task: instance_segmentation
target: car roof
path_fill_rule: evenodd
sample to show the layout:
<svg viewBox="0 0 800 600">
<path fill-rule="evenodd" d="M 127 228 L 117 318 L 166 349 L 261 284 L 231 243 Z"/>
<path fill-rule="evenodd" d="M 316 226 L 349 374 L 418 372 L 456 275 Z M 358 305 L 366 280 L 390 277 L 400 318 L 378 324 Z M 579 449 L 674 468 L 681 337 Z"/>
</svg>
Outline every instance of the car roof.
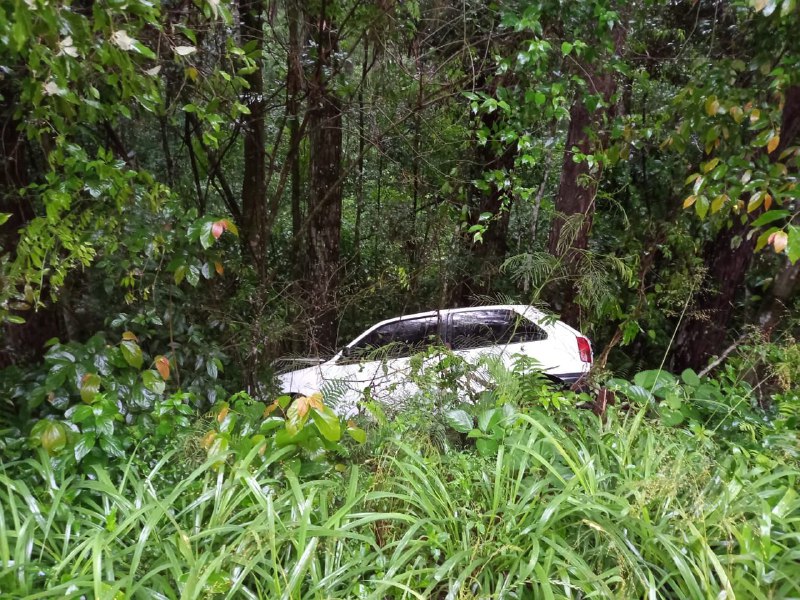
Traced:
<svg viewBox="0 0 800 600">
<path fill-rule="evenodd" d="M 492 310 L 510 310 L 537 318 L 544 316 L 543 312 L 528 305 L 507 304 L 503 305 L 476 306 L 457 308 L 443 309 L 405 315 L 384 320 L 373 325 L 366 331 L 370 331 L 378 327 L 394 322 L 405 320 L 442 315 L 479 311 Z"/>
</svg>

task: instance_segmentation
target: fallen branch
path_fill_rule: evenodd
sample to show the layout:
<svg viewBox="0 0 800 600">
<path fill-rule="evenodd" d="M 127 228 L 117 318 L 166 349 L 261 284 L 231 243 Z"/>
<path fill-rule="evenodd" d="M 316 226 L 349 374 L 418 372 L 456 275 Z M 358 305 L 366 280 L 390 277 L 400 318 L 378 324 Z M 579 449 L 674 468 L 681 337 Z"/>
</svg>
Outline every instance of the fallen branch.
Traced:
<svg viewBox="0 0 800 600">
<path fill-rule="evenodd" d="M 722 363 L 738 346 L 742 342 L 749 336 L 745 333 L 738 338 L 727 348 L 723 352 L 718 358 L 698 373 L 700 377 L 706 376 L 710 372 Z"/>
</svg>

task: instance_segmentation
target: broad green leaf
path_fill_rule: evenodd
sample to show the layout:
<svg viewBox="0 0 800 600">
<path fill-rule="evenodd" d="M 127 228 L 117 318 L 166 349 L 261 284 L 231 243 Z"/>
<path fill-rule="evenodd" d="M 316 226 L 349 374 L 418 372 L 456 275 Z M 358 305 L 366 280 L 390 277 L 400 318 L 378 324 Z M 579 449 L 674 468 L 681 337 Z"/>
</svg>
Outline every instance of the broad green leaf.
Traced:
<svg viewBox="0 0 800 600">
<path fill-rule="evenodd" d="M 479 453 L 483 456 L 490 456 L 496 454 L 499 447 L 499 441 L 489 438 L 481 438 L 476 440 L 476 447 Z"/>
<path fill-rule="evenodd" d="M 754 220 L 751 225 L 754 227 L 759 227 L 790 216 L 791 212 L 787 210 L 771 210 L 764 213 Z"/>
<path fill-rule="evenodd" d="M 659 370 L 648 370 L 637 373 L 634 377 L 634 383 L 650 391 L 657 396 L 663 395 L 667 390 L 675 387 L 677 383 L 676 377 L 667 371 Z"/>
<path fill-rule="evenodd" d="M 321 410 L 317 408 L 311 408 L 311 414 L 317 428 L 322 436 L 329 441 L 335 442 L 341 440 L 341 423 L 338 418 L 329 407 L 323 407 Z"/>
<path fill-rule="evenodd" d="M 684 383 L 693 387 L 697 387 L 701 384 L 701 380 L 697 374 L 693 369 L 687 368 L 682 372 L 681 377 Z"/>
<path fill-rule="evenodd" d="M 346 431 L 357 443 L 362 444 L 366 442 L 366 433 L 363 429 L 356 427 L 348 427 Z"/>
<path fill-rule="evenodd" d="M 146 370 L 142 372 L 142 378 L 145 388 L 159 395 L 163 393 L 165 389 L 165 382 L 157 371 L 153 370 Z"/>
<path fill-rule="evenodd" d="M 473 429 L 473 421 L 471 416 L 463 410 L 459 409 L 454 409 L 445 413 L 445 420 L 448 425 L 460 433 L 467 433 Z"/>
<path fill-rule="evenodd" d="M 502 411 L 492 408 L 481 412 L 478 416 L 477 421 L 478 428 L 483 432 L 489 432 L 490 429 L 502 419 Z"/>
<path fill-rule="evenodd" d="M 143 356 L 142 351 L 138 344 L 131 340 L 123 340 L 120 345 L 124 360 L 131 366 L 137 369 L 141 368 L 143 361 Z"/>
<path fill-rule="evenodd" d="M 786 249 L 788 257 L 792 264 L 796 263 L 800 258 L 800 226 L 790 225 L 787 229 L 788 236 Z"/>
<path fill-rule="evenodd" d="M 100 446 L 106 453 L 116 457 L 123 457 L 125 453 L 120 441 L 114 437 L 104 436 L 100 438 Z"/>
<path fill-rule="evenodd" d="M 94 432 L 87 432 L 80 436 L 74 448 L 74 454 L 77 461 L 80 461 L 94 448 L 96 439 Z"/>
</svg>

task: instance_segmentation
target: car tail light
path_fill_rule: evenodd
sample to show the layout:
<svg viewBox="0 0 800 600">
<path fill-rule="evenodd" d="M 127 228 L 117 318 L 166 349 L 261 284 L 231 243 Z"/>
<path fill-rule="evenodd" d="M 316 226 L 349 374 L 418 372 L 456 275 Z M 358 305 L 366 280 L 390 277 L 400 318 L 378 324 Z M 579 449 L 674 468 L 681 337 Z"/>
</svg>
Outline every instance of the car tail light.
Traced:
<svg viewBox="0 0 800 600">
<path fill-rule="evenodd" d="M 584 337 L 577 337 L 577 342 L 580 360 L 586 363 L 592 363 L 592 354 L 591 347 L 590 343 L 588 339 Z"/>
</svg>

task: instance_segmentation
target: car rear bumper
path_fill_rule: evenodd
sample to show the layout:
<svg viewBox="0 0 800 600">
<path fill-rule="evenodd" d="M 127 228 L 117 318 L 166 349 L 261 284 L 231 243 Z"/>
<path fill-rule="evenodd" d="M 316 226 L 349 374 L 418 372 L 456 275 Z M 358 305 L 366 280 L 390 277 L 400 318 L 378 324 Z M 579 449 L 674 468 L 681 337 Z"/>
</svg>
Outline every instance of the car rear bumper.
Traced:
<svg viewBox="0 0 800 600">
<path fill-rule="evenodd" d="M 565 385 L 571 385 L 576 383 L 586 377 L 587 373 L 583 372 L 579 372 L 575 373 L 548 373 L 548 376 L 556 381 Z"/>
</svg>

